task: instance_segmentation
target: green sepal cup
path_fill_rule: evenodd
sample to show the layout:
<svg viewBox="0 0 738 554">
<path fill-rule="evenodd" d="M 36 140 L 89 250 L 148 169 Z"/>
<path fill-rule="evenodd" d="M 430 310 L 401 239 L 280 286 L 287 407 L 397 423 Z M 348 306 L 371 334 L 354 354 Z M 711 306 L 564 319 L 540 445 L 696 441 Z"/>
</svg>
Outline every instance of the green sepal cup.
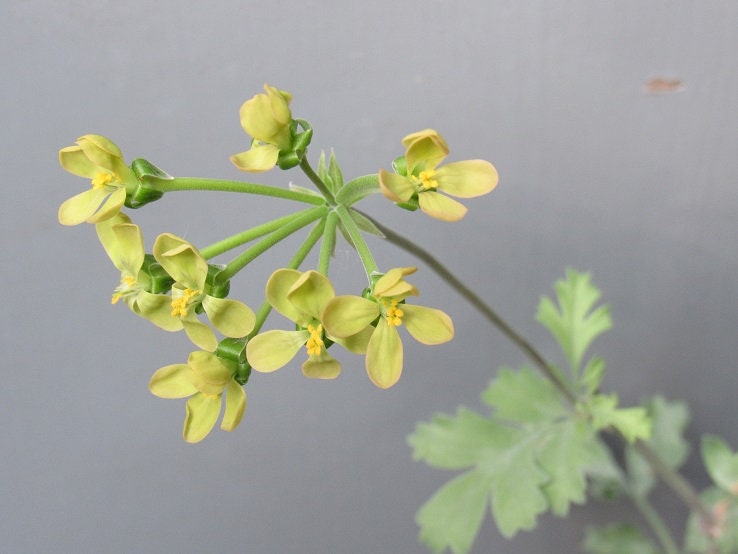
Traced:
<svg viewBox="0 0 738 554">
<path fill-rule="evenodd" d="M 127 194 L 125 202 L 126 206 L 133 209 L 139 208 L 144 205 L 157 200 L 163 196 L 163 192 L 157 187 L 156 180 L 172 180 L 173 177 L 146 160 L 139 158 L 132 161 L 131 168 L 138 179 L 138 184 L 133 191 L 127 189 Z"/>
<path fill-rule="evenodd" d="M 220 264 L 208 264 L 208 270 L 205 282 L 205 294 L 218 298 L 226 298 L 230 291 L 230 280 L 222 281 L 218 278 L 219 274 L 226 268 L 226 265 Z"/>
<path fill-rule="evenodd" d="M 234 377 L 239 384 L 243 385 L 247 383 L 251 373 L 251 367 L 246 358 L 246 347 L 247 339 L 245 338 L 225 338 L 220 341 L 215 352 L 216 356 L 222 360 L 224 364 L 232 370 Z"/>
<path fill-rule="evenodd" d="M 152 254 L 145 254 L 144 261 L 139 276 L 143 285 L 145 290 L 153 294 L 165 294 L 169 292 L 174 281 L 171 277 L 157 261 Z M 142 276 L 146 276 L 147 279 L 141 279 Z"/>
<path fill-rule="evenodd" d="M 299 165 L 306 154 L 307 148 L 312 139 L 313 129 L 306 120 L 296 119 L 291 122 L 290 129 L 292 139 L 292 143 L 289 150 L 281 150 L 278 155 L 277 162 L 278 167 L 283 170 L 290 169 Z M 298 132 L 298 127 L 303 130 Z"/>
<path fill-rule="evenodd" d="M 230 290 L 230 280 L 220 283 L 217 278 L 220 273 L 224 270 L 226 266 L 221 264 L 208 264 L 208 272 L 206 277 L 204 290 L 205 294 L 217 298 L 226 298 Z M 204 308 L 201 302 L 195 307 L 195 311 L 198 315 L 204 312 Z"/>
</svg>

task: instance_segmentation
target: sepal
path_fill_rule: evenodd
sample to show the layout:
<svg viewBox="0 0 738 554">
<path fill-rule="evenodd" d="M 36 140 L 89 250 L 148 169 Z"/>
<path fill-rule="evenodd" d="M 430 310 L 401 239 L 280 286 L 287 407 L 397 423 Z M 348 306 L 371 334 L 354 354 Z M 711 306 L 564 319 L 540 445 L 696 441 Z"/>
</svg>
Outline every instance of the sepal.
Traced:
<svg viewBox="0 0 738 554">
<path fill-rule="evenodd" d="M 155 294 L 166 294 L 170 290 L 174 280 L 164 269 L 158 262 L 152 254 L 145 254 L 144 261 L 139 276 L 139 280 L 143 283 L 145 291 Z M 147 279 L 141 279 L 141 276 L 145 276 Z"/>
<path fill-rule="evenodd" d="M 224 298 L 229 294 L 230 288 L 230 281 L 220 282 L 217 276 L 227 267 L 222 264 L 208 264 L 208 270 L 205 282 L 205 294 L 217 298 Z"/>
<path fill-rule="evenodd" d="M 280 150 L 277 161 L 277 165 L 284 170 L 293 168 L 300 164 L 305 155 L 312 138 L 313 130 L 309 123 L 304 120 L 296 119 L 291 122 L 290 131 L 292 138 L 291 147 L 287 150 Z M 298 127 L 303 129 L 298 133 Z"/>
<path fill-rule="evenodd" d="M 138 182 L 134 190 L 127 189 L 127 194 L 125 204 L 127 207 L 135 209 L 149 203 L 157 200 L 163 196 L 163 192 L 156 186 L 156 180 L 172 180 L 173 177 L 151 163 L 144 159 L 139 158 L 132 161 L 131 168 L 136 177 Z"/>
<path fill-rule="evenodd" d="M 248 380 L 251 373 L 251 367 L 246 358 L 246 349 L 247 339 L 245 338 L 224 338 L 219 343 L 215 353 L 223 362 L 227 366 L 233 371 L 234 378 L 243 386 Z"/>
</svg>

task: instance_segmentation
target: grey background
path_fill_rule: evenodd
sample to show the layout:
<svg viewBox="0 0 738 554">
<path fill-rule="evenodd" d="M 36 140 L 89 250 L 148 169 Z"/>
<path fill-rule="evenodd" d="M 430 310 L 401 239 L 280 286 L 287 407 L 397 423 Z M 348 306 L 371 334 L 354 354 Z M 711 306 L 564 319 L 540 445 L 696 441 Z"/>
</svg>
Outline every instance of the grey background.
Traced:
<svg viewBox="0 0 738 554">
<path fill-rule="evenodd" d="M 118 143 L 128 160 L 144 156 L 174 175 L 245 179 L 227 160 L 249 146 L 238 121 L 238 107 L 268 82 L 294 93 L 293 113 L 311 121 L 316 132 L 310 157 L 333 147 L 347 177 L 375 172 L 402 152 L 399 140 L 409 132 L 433 126 L 447 137 L 453 159 L 484 157 L 496 164 L 502 181 L 493 194 L 469 203 L 470 215 L 454 226 L 391 208 L 382 198 L 370 198 L 364 209 L 424 243 L 550 356 L 560 359 L 549 336 L 532 319 L 538 299 L 569 266 L 590 271 L 611 305 L 616 328 L 596 344 L 610 365 L 605 385 L 628 403 L 658 392 L 689 402 L 695 411 L 688 436 L 717 432 L 737 446 L 735 397 L 738 390 L 738 186 L 738 4 L 730 1 L 382 1 L 160 2 L 5 2 L 1 8 L 2 127 L 3 379 L 0 395 L 3 447 L 0 456 L 0 540 L 5 552 L 328 552 L 405 553 L 426 551 L 416 542 L 415 510 L 451 475 L 414 463 L 404 441 L 416 422 L 464 404 L 481 409 L 478 395 L 499 366 L 522 364 L 522 356 L 430 272 L 421 268 L 415 279 L 424 302 L 447 310 L 455 319 L 458 337 L 449 345 L 422 349 L 406 339 L 406 370 L 400 383 L 388 392 L 374 389 L 357 358 L 347 358 L 342 376 L 331 383 L 302 379 L 298 363 L 248 382 L 249 405 L 242 425 L 232 435 L 216 430 L 201 445 L 186 445 L 179 436 L 185 403 L 154 398 L 146 389 L 150 374 L 160 366 L 183 361 L 192 348 L 183 334 L 164 334 L 107 300 L 118 278 L 89 225 L 63 229 L 56 221 L 57 206 L 86 185 L 59 168 L 55 153 L 84 133 L 103 133 Z M 150 243 L 159 231 L 176 232 L 201 245 L 289 211 L 292 204 L 223 194 L 173 194 L 133 215 Z M 585 525 L 630 516 L 633 509 L 594 505 L 574 509 L 568 521 L 544 516 L 538 529 L 507 543 L 487 520 L 474 552 L 575 552 Z M 290 255 L 283 249 L 236 279 L 235 296 L 258 306 L 265 276 Z M 364 286 L 358 261 L 343 243 L 331 271 L 342 293 Z M 384 269 L 415 263 L 399 250 L 374 240 L 375 255 Z M 642 87 L 652 77 L 680 78 L 686 85 L 684 92 L 655 96 Z M 685 515 L 675 498 L 662 490 L 657 499 L 677 528 Z M 265 174 L 269 184 L 306 183 L 299 172 Z M 694 452 L 686 471 L 701 487 L 707 481 Z"/>
</svg>

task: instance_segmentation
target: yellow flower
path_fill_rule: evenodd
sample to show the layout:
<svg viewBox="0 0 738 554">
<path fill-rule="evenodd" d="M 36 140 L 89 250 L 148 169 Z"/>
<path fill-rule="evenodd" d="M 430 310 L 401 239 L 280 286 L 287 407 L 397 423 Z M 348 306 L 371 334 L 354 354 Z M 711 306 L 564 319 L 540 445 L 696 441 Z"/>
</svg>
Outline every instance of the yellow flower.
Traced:
<svg viewBox="0 0 738 554">
<path fill-rule="evenodd" d="M 259 172 L 271 169 L 277 162 L 280 151 L 285 151 L 290 149 L 292 145 L 292 134 L 290 128 L 292 117 L 289 105 L 292 98 L 290 94 L 265 83 L 264 87 L 266 94 L 258 94 L 243 104 L 240 110 L 240 116 L 241 124 L 246 133 L 253 137 L 253 142 L 250 150 L 231 156 L 231 161 L 241 170 L 253 172 Z"/>
<path fill-rule="evenodd" d="M 154 294 L 150 291 L 160 286 L 149 272 L 143 270 L 146 258 L 141 230 L 124 213 L 119 213 L 114 216 L 96 224 L 96 229 L 99 239 L 112 262 L 121 272 L 120 283 L 112 295 L 111 301 L 114 305 L 122 299 L 134 313 L 149 320 L 162 329 L 173 331 L 180 329 L 182 325 L 170 317 L 168 311 L 169 297 L 161 294 Z M 171 284 L 171 280 L 167 278 L 165 285 Z"/>
<path fill-rule="evenodd" d="M 399 204 L 408 204 L 417 207 L 432 217 L 447 221 L 458 221 L 468 212 L 465 206 L 447 195 L 465 198 L 477 197 L 491 192 L 498 184 L 498 173 L 492 164 L 483 160 L 470 160 L 454 162 L 438 167 L 449 151 L 445 141 L 435 130 L 427 129 L 406 136 L 402 142 L 406 148 L 404 167 L 398 167 L 399 173 L 391 173 L 383 169 L 379 170 L 379 185 L 385 196 Z"/>
<path fill-rule="evenodd" d="M 334 338 L 326 335 L 321 320 L 322 313 L 325 306 L 335 295 L 333 287 L 325 276 L 313 270 L 302 272 L 291 269 L 281 269 L 274 272 L 268 281 L 266 288 L 267 299 L 277 311 L 297 324 L 298 329 L 294 331 L 278 330 L 267 331 L 252 338 L 248 343 L 246 348 L 247 358 L 253 369 L 262 372 L 272 372 L 282 367 L 291 361 L 304 345 L 309 358 L 302 364 L 303 375 L 313 378 L 330 379 L 337 377 L 342 369 L 340 363 L 327 352 L 327 346 L 334 342 Z M 361 353 L 365 351 L 369 335 L 365 333 L 347 337 L 337 340 L 350 351 Z"/>
<path fill-rule="evenodd" d="M 431 345 L 439 344 L 452 340 L 454 333 L 453 322 L 449 316 L 440 310 L 405 303 L 406 297 L 419 295 L 417 289 L 405 280 L 405 276 L 416 272 L 416 267 L 392 269 L 379 278 L 374 285 L 369 298 L 354 296 L 337 296 L 328 302 L 323 313 L 323 324 L 330 335 L 340 338 L 367 332 L 371 332 L 366 352 L 366 370 L 373 383 L 383 389 L 393 386 L 400 378 L 403 365 L 403 347 L 397 327 L 404 325 L 412 336 L 421 343 Z"/>
<path fill-rule="evenodd" d="M 172 290 L 170 313 L 175 330 L 184 329 L 188 336 L 196 345 L 205 350 L 214 351 L 218 341 L 210 327 L 199 321 L 195 314 L 201 305 L 213 326 L 226 337 L 243 337 L 252 331 L 255 323 L 255 314 L 248 306 L 238 301 L 214 296 L 206 285 L 208 274 L 208 264 L 197 249 L 187 241 L 170 233 L 164 233 L 156 239 L 153 249 L 154 256 L 161 266 L 175 281 Z"/>
<path fill-rule="evenodd" d="M 112 217 L 119 212 L 126 199 L 126 187 L 133 189 L 139 183 L 134 173 L 125 163 L 120 150 L 112 141 L 100 135 L 89 134 L 81 137 L 76 141 L 76 146 L 67 147 L 60 150 L 59 157 L 61 166 L 71 173 L 91 180 L 91 188 L 65 201 L 60 207 L 58 213 L 59 222 L 64 225 L 76 225 L 83 222 L 96 223 Z"/>
<path fill-rule="evenodd" d="M 246 394 L 243 387 L 235 379 L 226 361 L 218 357 L 214 352 L 196 351 L 190 354 L 187 364 L 175 364 L 162 367 L 153 374 L 149 386 L 152 393 L 161 398 L 189 398 L 186 405 L 186 415 L 183 428 L 183 437 L 186 442 L 195 443 L 205 438 L 213 428 L 219 416 L 224 401 L 225 409 L 220 428 L 232 432 L 239 424 L 246 409 Z"/>
</svg>

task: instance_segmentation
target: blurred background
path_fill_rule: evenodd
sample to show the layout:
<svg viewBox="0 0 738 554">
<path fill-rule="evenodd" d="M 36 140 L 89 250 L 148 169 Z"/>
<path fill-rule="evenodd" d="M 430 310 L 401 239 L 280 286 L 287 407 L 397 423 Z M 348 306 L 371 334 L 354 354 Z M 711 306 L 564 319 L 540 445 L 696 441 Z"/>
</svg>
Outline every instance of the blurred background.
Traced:
<svg viewBox="0 0 738 554">
<path fill-rule="evenodd" d="M 494 193 L 468 203 L 469 215 L 454 226 L 395 208 L 380 196 L 361 204 L 366 211 L 425 245 L 552 359 L 561 360 L 551 337 L 533 320 L 536 304 L 568 267 L 589 271 L 611 305 L 615 326 L 594 347 L 609 362 L 605 388 L 619 393 L 625 406 L 656 393 L 688 402 L 694 413 L 687 434 L 718 433 L 737 447 L 738 337 L 738 4 L 728 1 L 519 2 L 503 0 L 316 1 L 98 2 L 30 0 L 4 2 L 0 10 L 3 218 L 3 383 L 0 394 L 3 447 L 0 456 L 0 534 L 5 552 L 92 552 L 421 553 L 414 513 L 451 474 L 413 462 L 405 439 L 417 422 L 464 405 L 482 410 L 479 395 L 500 366 L 518 367 L 525 359 L 423 265 L 414 277 L 424 304 L 442 308 L 455 318 L 457 338 L 447 346 L 421 347 L 406 338 L 404 376 L 394 388 L 381 392 L 370 383 L 358 358 L 346 357 L 341 378 L 327 383 L 303 379 L 297 362 L 271 375 L 254 375 L 247 386 L 249 405 L 241 426 L 231 434 L 216 429 L 202 444 L 188 445 L 180 438 L 185 401 L 157 399 L 146 388 L 151 374 L 162 365 L 184 362 L 192 347 L 184 334 L 165 334 L 108 299 L 119 278 L 88 224 L 66 229 L 56 222 L 58 205 L 87 185 L 58 166 L 57 151 L 85 133 L 102 133 L 117 142 L 128 161 L 143 156 L 174 175 L 249 180 L 227 158 L 249 147 L 238 120 L 239 106 L 269 82 L 294 94 L 293 114 L 310 121 L 315 130 L 310 158 L 333 148 L 347 178 L 375 172 L 402 153 L 401 137 L 430 126 L 447 138 L 453 160 L 484 158 L 494 162 L 502 178 Z M 133 215 L 151 246 L 155 234 L 169 230 L 202 246 L 295 208 L 290 203 L 219 193 L 174 193 Z M 537 529 L 506 541 L 487 518 L 473 552 L 577 552 L 586 526 L 631 517 L 632 509 L 593 503 L 563 519 L 543 516 Z M 234 279 L 233 295 L 255 307 L 261 302 L 265 277 L 292 254 L 285 247 Z M 331 271 L 340 292 L 355 293 L 364 283 L 357 256 L 341 241 Z M 383 269 L 417 263 L 392 245 L 369 239 Z M 677 530 L 687 514 L 668 491 L 658 490 L 656 500 Z M 300 172 L 271 171 L 262 180 L 273 185 L 308 184 Z M 695 451 L 685 472 L 700 488 L 708 483 Z M 285 325 L 277 315 L 268 326 Z"/>
</svg>

